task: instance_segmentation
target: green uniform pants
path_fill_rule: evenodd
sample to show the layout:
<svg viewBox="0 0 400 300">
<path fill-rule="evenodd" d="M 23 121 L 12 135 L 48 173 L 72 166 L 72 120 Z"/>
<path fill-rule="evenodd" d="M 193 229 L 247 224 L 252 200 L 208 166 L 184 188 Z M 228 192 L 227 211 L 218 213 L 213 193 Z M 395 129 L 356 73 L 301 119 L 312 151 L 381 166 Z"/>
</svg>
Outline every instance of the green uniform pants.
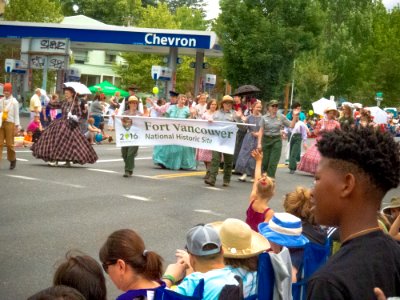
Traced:
<svg viewBox="0 0 400 300">
<path fill-rule="evenodd" d="M 301 148 L 302 141 L 302 137 L 301 134 L 293 134 L 290 141 L 290 145 L 289 164 L 289 169 L 295 171 L 297 168 L 297 162 L 301 161 L 300 160 Z"/>
<path fill-rule="evenodd" d="M 275 178 L 277 167 L 280 159 L 282 147 L 282 141 L 281 136 L 266 136 L 264 135 L 262 139 L 262 147 L 263 155 L 262 168 L 264 172 L 266 172 L 269 177 Z"/>
<path fill-rule="evenodd" d="M 221 162 L 222 152 L 212 151 L 212 158 L 210 170 L 210 175 L 208 180 L 213 183 L 217 182 L 216 181 L 216 178 L 218 174 L 220 162 Z M 224 169 L 223 182 L 225 183 L 229 183 L 231 178 L 233 162 L 233 155 L 229 154 L 223 153 L 224 161 Z"/>
<path fill-rule="evenodd" d="M 122 147 L 121 150 L 122 156 L 124 160 L 125 166 L 125 171 L 127 171 L 132 172 L 135 166 L 135 158 L 138 152 L 138 146 L 131 146 L 129 147 Z"/>
</svg>

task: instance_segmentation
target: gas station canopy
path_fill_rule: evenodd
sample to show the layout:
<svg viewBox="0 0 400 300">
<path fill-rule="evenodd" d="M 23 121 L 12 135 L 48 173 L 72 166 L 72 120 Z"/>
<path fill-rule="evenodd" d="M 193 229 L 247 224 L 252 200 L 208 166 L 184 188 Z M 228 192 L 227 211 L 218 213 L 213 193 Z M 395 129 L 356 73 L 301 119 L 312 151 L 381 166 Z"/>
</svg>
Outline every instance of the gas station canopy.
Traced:
<svg viewBox="0 0 400 300">
<path fill-rule="evenodd" d="M 164 55 L 168 55 L 171 48 L 178 48 L 179 54 L 183 55 L 196 56 L 196 52 L 201 51 L 208 57 L 222 57 L 222 52 L 217 42 L 217 37 L 215 33 L 211 31 L 177 30 L 167 29 L 142 28 L 117 26 L 104 24 L 100 25 L 85 25 L 50 23 L 39 23 L 7 21 L 0 21 L 0 43 L 13 44 L 19 45 L 22 38 L 66 38 L 70 40 L 70 48 L 73 50 L 102 50 L 124 52 L 130 52 L 151 53 Z"/>
</svg>

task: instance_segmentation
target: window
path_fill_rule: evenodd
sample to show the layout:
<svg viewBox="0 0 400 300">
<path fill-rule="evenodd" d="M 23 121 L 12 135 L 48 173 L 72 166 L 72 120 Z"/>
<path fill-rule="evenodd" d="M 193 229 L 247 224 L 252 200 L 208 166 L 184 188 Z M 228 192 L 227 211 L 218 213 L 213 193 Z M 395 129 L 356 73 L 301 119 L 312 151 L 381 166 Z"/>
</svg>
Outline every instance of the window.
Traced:
<svg viewBox="0 0 400 300">
<path fill-rule="evenodd" d="M 116 55 L 112 54 L 108 54 L 107 52 L 105 59 L 105 64 L 111 64 L 115 63 L 116 59 Z"/>
</svg>

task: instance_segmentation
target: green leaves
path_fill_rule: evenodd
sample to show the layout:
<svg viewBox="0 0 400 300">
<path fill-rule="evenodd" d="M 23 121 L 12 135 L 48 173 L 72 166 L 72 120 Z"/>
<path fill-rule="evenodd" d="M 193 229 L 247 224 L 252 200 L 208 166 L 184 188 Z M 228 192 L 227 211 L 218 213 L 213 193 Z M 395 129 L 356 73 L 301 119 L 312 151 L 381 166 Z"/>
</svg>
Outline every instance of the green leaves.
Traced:
<svg viewBox="0 0 400 300">
<path fill-rule="evenodd" d="M 60 22 L 64 18 L 61 12 L 61 8 L 58 2 L 53 0 L 32 0 L 28 1 L 24 0 L 9 0 L 5 8 L 4 19 L 8 21 L 14 21 L 37 22 L 56 23 Z"/>
<path fill-rule="evenodd" d="M 230 82 L 236 87 L 243 84 L 254 84 L 261 88 L 264 100 L 268 100 L 274 97 L 282 96 L 284 85 L 290 80 L 293 59 L 303 51 L 313 49 L 316 45 L 316 38 L 321 30 L 321 24 L 319 16 L 323 14 L 317 5 L 306 0 L 259 1 L 221 0 L 220 4 L 222 12 L 215 27 L 224 51 L 224 66 L 227 70 L 226 74 Z"/>
</svg>

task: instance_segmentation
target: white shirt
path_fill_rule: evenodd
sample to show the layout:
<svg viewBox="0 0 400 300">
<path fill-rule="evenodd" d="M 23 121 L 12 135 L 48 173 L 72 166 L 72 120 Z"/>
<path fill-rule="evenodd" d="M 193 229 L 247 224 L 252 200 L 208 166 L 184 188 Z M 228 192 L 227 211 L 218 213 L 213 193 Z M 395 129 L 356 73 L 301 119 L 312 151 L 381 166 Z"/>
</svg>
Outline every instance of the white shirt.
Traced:
<svg viewBox="0 0 400 300">
<path fill-rule="evenodd" d="M 19 105 L 17 100 L 11 95 L 7 98 L 4 97 L 0 99 L 0 111 L 7 110 L 8 110 L 8 114 L 7 121 L 13 123 L 17 126 L 21 125 L 20 124 L 19 113 Z"/>
<path fill-rule="evenodd" d="M 37 107 L 37 112 L 40 112 L 42 110 L 40 97 L 35 93 L 31 98 L 30 101 L 30 111 L 33 112 L 35 111 L 35 107 Z"/>
</svg>

